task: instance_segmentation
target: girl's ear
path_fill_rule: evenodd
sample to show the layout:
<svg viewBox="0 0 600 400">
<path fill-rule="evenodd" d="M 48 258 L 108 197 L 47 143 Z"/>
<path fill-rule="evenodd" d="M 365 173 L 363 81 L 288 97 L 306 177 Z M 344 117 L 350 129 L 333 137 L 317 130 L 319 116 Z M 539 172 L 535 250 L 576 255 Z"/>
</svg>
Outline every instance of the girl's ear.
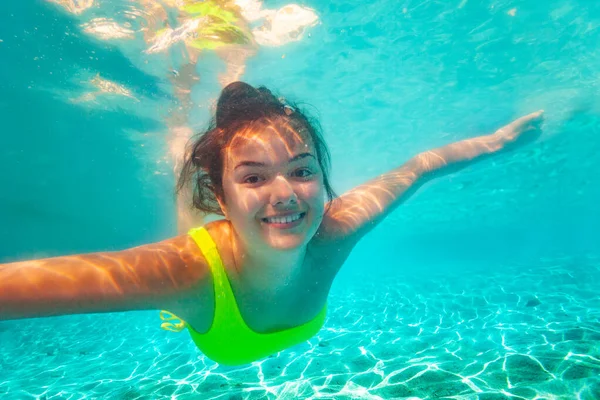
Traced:
<svg viewBox="0 0 600 400">
<path fill-rule="evenodd" d="M 225 204 L 225 202 L 219 197 L 221 196 L 216 196 L 217 201 L 225 218 L 225 219 L 229 219 L 227 215 L 227 210 Z"/>
</svg>

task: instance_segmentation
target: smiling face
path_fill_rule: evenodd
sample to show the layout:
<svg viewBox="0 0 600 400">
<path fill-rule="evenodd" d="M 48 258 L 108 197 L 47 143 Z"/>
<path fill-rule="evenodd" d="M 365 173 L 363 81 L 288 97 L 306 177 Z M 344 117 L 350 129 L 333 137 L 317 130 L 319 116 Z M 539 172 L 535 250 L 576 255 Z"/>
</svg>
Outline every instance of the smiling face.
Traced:
<svg viewBox="0 0 600 400">
<path fill-rule="evenodd" d="M 323 181 L 323 173 L 320 167 L 314 147 L 309 135 L 293 128 L 286 119 L 282 118 L 277 120 L 256 122 L 237 134 L 232 140 L 224 155 L 223 188 L 224 200 L 219 201 L 226 217 L 247 245 L 260 248 L 267 247 L 280 250 L 289 250 L 296 249 L 307 244 L 317 231 L 323 217 L 325 188 Z"/>
</svg>

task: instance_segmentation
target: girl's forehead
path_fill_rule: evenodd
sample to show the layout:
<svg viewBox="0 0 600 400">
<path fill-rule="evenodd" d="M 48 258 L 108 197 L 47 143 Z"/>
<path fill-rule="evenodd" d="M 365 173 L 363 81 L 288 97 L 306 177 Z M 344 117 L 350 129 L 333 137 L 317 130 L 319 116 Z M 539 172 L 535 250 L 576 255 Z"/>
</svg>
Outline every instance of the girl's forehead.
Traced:
<svg viewBox="0 0 600 400">
<path fill-rule="evenodd" d="M 289 157 L 299 152 L 311 151 L 313 147 L 312 141 L 310 135 L 303 129 L 297 129 L 291 124 L 285 121 L 276 120 L 274 121 L 261 121 L 254 123 L 238 132 L 231 141 L 228 151 L 231 155 L 242 153 L 255 152 L 276 152 L 286 151 Z"/>
</svg>

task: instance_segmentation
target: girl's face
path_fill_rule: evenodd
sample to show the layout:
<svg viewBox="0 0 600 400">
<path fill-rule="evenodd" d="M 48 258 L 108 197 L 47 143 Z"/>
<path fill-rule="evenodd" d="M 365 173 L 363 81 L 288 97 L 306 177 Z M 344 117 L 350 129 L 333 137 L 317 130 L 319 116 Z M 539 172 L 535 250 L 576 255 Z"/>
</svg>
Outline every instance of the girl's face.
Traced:
<svg viewBox="0 0 600 400">
<path fill-rule="evenodd" d="M 283 119 L 274 121 L 255 123 L 237 134 L 225 150 L 223 179 L 224 201 L 221 205 L 227 219 L 230 220 L 236 231 L 248 245 L 260 247 L 266 246 L 280 250 L 290 250 L 305 246 L 315 234 L 322 220 L 324 209 L 324 190 L 323 174 L 317 159 L 317 155 L 309 135 L 292 128 L 288 121 Z"/>
</svg>

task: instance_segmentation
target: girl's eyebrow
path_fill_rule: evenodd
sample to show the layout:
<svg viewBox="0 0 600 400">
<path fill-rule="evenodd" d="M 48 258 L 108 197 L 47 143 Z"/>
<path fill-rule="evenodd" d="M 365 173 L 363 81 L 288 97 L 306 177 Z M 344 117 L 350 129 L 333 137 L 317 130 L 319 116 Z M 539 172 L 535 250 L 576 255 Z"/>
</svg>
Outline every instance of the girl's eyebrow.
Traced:
<svg viewBox="0 0 600 400">
<path fill-rule="evenodd" d="M 234 170 L 240 167 L 248 166 L 253 167 L 262 167 L 266 166 L 266 164 L 261 162 L 253 161 L 241 161 L 241 162 L 237 164 Z M 289 159 L 289 163 L 291 163 L 307 157 L 311 157 L 315 158 L 313 154 L 305 152 L 306 153 L 301 153 Z"/>
<path fill-rule="evenodd" d="M 313 154 L 306 152 L 305 153 L 301 153 L 293 157 L 289 160 L 289 163 L 295 162 L 296 161 L 307 157 L 311 157 L 315 158 Z"/>
</svg>

